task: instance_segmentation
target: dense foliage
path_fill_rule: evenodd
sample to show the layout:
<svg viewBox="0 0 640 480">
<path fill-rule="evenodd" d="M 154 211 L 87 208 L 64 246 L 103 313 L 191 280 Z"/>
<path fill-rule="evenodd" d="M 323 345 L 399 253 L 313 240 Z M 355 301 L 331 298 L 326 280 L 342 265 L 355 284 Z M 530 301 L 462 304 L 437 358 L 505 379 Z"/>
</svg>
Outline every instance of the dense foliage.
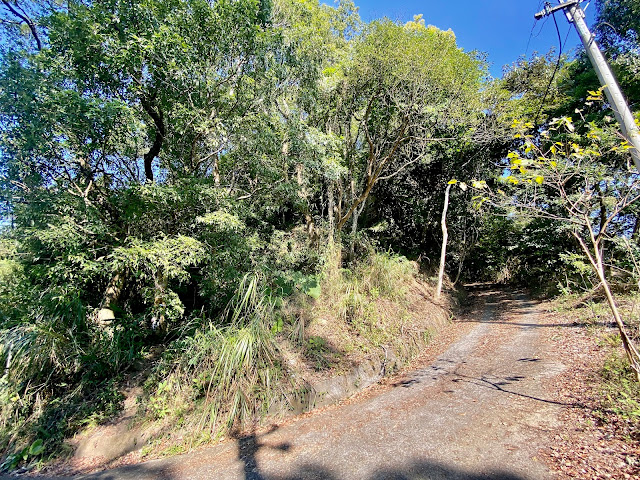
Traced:
<svg viewBox="0 0 640 480">
<path fill-rule="evenodd" d="M 626 289 L 637 282 L 637 204 L 619 199 L 635 199 L 636 174 L 626 167 L 628 154 L 619 144 L 586 59 L 561 59 L 559 72 L 553 54 L 519 60 L 498 80 L 489 78 L 482 54 L 460 50 L 453 33 L 428 25 L 420 15 L 404 25 L 387 19 L 363 23 L 350 0 L 327 6 L 315 0 L 125 0 L 52 2 L 6 1 L 0 17 L 6 40 L 0 46 L 0 214 L 0 358 L 4 369 L 0 384 L 0 449 L 9 454 L 5 467 L 52 450 L 84 423 L 102 421 L 121 408 L 118 381 L 133 370 L 155 366 L 147 384 L 149 412 L 162 417 L 167 391 L 182 392 L 189 401 L 211 400 L 206 417 L 213 433 L 220 420 L 227 425 L 264 409 L 264 400 L 283 376 L 276 336 L 304 334 L 284 327 L 286 303 L 296 295 L 317 300 L 328 271 L 355 282 L 343 290 L 352 299 L 395 295 L 391 280 L 378 286 L 354 287 L 359 282 L 407 274 L 406 263 L 392 255 L 379 256 L 372 245 L 418 258 L 429 273 L 440 250 L 439 224 L 445 187 L 450 179 L 484 179 L 484 185 L 453 190 L 449 218 L 450 236 L 449 277 L 523 282 L 543 277 L 567 290 L 589 288 L 599 281 L 588 267 L 578 241 L 601 232 L 603 261 Z M 614 66 L 633 103 L 639 99 L 637 25 L 619 12 L 637 9 L 637 1 L 599 2 L 601 21 L 619 26 L 619 37 L 602 34 L 615 56 Z M 477 190 L 499 192 L 514 205 L 529 198 L 530 187 L 544 214 L 532 219 L 513 209 L 504 217 L 478 205 Z M 557 183 L 568 182 L 567 197 L 587 220 L 567 230 Z M 570 115 L 583 116 L 583 127 L 574 128 Z M 503 214 L 509 202 L 491 199 Z M 365 264 L 377 274 L 362 274 Z"/>
</svg>

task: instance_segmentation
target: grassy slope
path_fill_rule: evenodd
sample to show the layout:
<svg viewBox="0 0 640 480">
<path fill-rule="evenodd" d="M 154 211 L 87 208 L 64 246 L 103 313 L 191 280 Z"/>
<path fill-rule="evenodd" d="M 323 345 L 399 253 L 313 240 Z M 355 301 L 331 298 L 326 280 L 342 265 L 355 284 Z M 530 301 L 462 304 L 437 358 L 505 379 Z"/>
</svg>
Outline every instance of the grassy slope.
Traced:
<svg viewBox="0 0 640 480">
<path fill-rule="evenodd" d="M 134 428 L 161 432 L 141 453 L 150 456 L 177 453 L 254 424 L 269 417 L 286 415 L 290 407 L 286 400 L 306 388 L 313 381 L 339 375 L 368 359 L 383 358 L 391 352 L 397 357 L 399 366 L 411 360 L 438 330 L 446 326 L 450 317 L 449 303 L 433 303 L 433 286 L 419 277 L 417 264 L 401 257 L 386 254 L 373 254 L 350 270 L 340 269 L 336 257 L 329 258 L 322 273 L 319 287 L 312 296 L 299 292 L 291 296 L 280 306 L 261 295 L 257 284 L 248 279 L 231 307 L 230 315 L 235 318 L 227 328 L 211 326 L 186 339 L 174 343 L 168 348 L 148 379 L 140 400 Z"/>
</svg>

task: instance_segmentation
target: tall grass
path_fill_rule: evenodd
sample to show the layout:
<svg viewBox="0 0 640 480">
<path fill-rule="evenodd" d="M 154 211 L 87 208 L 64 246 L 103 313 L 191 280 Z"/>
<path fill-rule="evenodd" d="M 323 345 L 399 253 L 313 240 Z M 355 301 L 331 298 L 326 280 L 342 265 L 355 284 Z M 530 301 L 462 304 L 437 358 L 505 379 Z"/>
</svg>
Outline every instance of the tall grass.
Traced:
<svg viewBox="0 0 640 480">
<path fill-rule="evenodd" d="M 157 417 L 167 416 L 170 412 L 179 417 L 186 417 L 194 435 L 215 435 L 246 424 L 253 421 L 267 411 L 272 402 L 279 398 L 280 381 L 284 375 L 278 347 L 271 329 L 275 319 L 274 302 L 261 290 L 259 276 L 247 274 L 242 281 L 220 322 L 213 322 L 190 338 L 175 343 L 165 356 L 152 380 L 151 391 L 147 405 L 149 413 Z"/>
<path fill-rule="evenodd" d="M 416 264 L 407 260 L 405 257 L 393 254 L 389 252 L 373 253 L 366 261 L 361 264 L 359 269 L 363 284 L 366 285 L 369 291 L 376 291 L 382 295 L 395 300 L 406 297 L 409 288 L 418 272 Z"/>
<path fill-rule="evenodd" d="M 208 438 L 254 422 L 265 414 L 274 403 L 280 403 L 285 394 L 294 387 L 289 380 L 277 339 L 278 323 L 281 314 L 275 306 L 276 302 L 266 293 L 259 275 L 249 274 L 242 279 L 235 294 L 222 315 L 191 336 L 173 343 L 147 383 L 146 413 L 156 419 L 173 418 L 187 426 L 194 438 Z M 304 308 L 328 309 L 339 318 L 341 323 L 354 332 L 356 336 L 367 336 L 369 344 L 376 345 L 391 339 L 399 327 L 397 317 L 381 320 L 375 302 L 380 296 L 397 302 L 405 296 L 416 271 L 415 265 L 401 257 L 389 253 L 373 254 L 350 270 L 340 268 L 338 248 L 328 251 L 322 274 L 322 296 L 314 301 L 315 307 L 305 304 Z M 295 345 L 319 349 L 315 343 L 308 340 L 303 320 L 290 326 L 283 334 Z"/>
<path fill-rule="evenodd" d="M 334 295 L 350 294 L 354 288 L 367 294 L 381 295 L 391 299 L 400 299 L 406 296 L 409 286 L 412 285 L 418 273 L 417 265 L 404 257 L 390 252 L 379 253 L 372 250 L 363 258 L 352 265 L 350 269 L 341 268 L 341 256 L 339 246 L 334 245 L 327 250 L 326 258 L 321 275 L 323 279 L 323 293 L 326 289 Z"/>
<path fill-rule="evenodd" d="M 116 378 L 122 367 L 113 362 L 115 350 L 121 358 L 121 344 L 108 346 L 102 336 L 87 323 L 87 309 L 73 288 L 51 287 L 44 293 L 24 306 L 25 312 L 22 317 L 4 319 L 0 333 L 0 360 L 2 367 L 0 382 L 0 450 L 10 458 L 36 442 L 41 448 L 29 451 L 47 455 L 59 450 L 64 439 L 88 422 L 98 423 L 110 417 L 121 407 L 121 396 L 116 387 Z M 14 297 L 3 295 L 3 300 L 10 305 L 21 299 L 30 299 L 22 286 L 16 289 Z M 4 463 L 4 468 L 15 462 Z M 110 337 L 109 341 L 114 342 L 116 337 Z"/>
<path fill-rule="evenodd" d="M 410 289 L 416 284 L 417 265 L 404 257 L 388 252 L 379 253 L 367 248 L 365 256 L 350 264 L 348 268 L 342 268 L 340 253 L 337 246 L 328 250 L 322 274 L 322 295 L 313 307 L 312 317 L 322 320 L 310 323 L 310 335 L 326 338 L 335 352 L 369 352 L 382 346 L 399 346 L 402 329 L 410 316 L 408 309 Z"/>
<path fill-rule="evenodd" d="M 612 412 L 621 420 L 620 424 L 624 425 L 625 434 L 636 441 L 640 440 L 640 387 L 627 360 L 617 349 L 609 355 L 601 371 L 602 383 L 601 387 L 602 403 L 605 410 Z M 603 420 L 607 421 L 606 414 L 602 414 Z"/>
</svg>

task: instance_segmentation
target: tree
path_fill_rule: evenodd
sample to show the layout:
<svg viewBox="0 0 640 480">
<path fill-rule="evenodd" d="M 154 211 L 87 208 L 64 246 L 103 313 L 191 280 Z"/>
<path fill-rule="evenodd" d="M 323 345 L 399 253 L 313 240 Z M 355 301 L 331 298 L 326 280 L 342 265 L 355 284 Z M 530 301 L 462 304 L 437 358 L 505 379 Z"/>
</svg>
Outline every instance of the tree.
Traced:
<svg viewBox="0 0 640 480">
<path fill-rule="evenodd" d="M 597 28 L 599 39 L 605 48 L 614 50 L 621 53 L 632 51 L 637 48 L 640 41 L 640 1 L 636 0 L 599 0 L 596 2 L 597 14 Z"/>
<path fill-rule="evenodd" d="M 565 81 L 570 80 L 569 72 L 566 67 L 567 63 L 566 55 L 559 57 L 552 48 L 547 54 L 543 55 L 534 52 L 530 58 L 521 57 L 513 64 L 505 69 L 503 77 L 498 83 L 500 89 L 509 95 L 508 101 L 503 103 L 503 108 L 508 108 L 510 118 L 527 118 L 533 121 L 545 122 L 550 112 L 555 111 L 565 98 L 561 86 Z"/>
<path fill-rule="evenodd" d="M 343 171 L 338 159 L 340 155 L 340 139 L 326 122 L 327 110 L 333 108 L 336 97 L 333 80 L 339 76 L 340 66 L 347 54 L 352 37 L 359 31 L 361 24 L 355 5 L 351 0 L 340 0 L 334 8 L 316 1 L 282 0 L 274 5 L 274 25 L 282 26 L 284 42 L 292 51 L 285 68 L 284 79 L 273 93 L 277 108 L 275 123 L 279 124 L 281 131 L 280 161 L 282 168 L 280 173 L 288 182 L 290 177 L 294 181 L 295 195 L 291 202 L 303 218 L 311 244 L 317 244 L 318 236 L 315 222 L 327 212 L 329 230 L 333 230 L 333 208 L 321 206 L 322 190 L 328 185 L 330 190 Z M 329 204 L 335 197 L 330 194 Z"/>
<path fill-rule="evenodd" d="M 164 154 L 160 167 L 174 175 L 181 171 L 185 173 L 202 173 L 215 166 L 218 155 L 227 148 L 236 127 L 236 119 L 240 119 L 263 98 L 255 87 L 260 84 L 260 78 L 271 66 L 275 52 L 268 53 L 278 36 L 260 30 L 262 12 L 256 3 L 248 0 L 238 2 L 220 1 L 212 4 L 203 0 L 152 1 L 133 4 L 116 0 L 88 5 L 72 3 L 68 12 L 61 12 L 50 17 L 49 54 L 54 53 L 59 63 L 55 66 L 83 95 L 116 100 L 134 110 L 146 128 L 148 149 L 143 155 L 144 177 L 151 182 L 159 168 L 152 165 L 160 153 Z"/>
<path fill-rule="evenodd" d="M 626 144 L 620 141 L 614 129 L 607 125 L 601 127 L 593 123 L 576 126 L 570 117 L 562 117 L 550 122 L 550 128 L 538 137 L 531 132 L 533 125 L 527 122 L 514 122 L 515 137 L 521 142 L 520 148 L 509 153 L 504 172 L 498 179 L 499 184 L 492 189 L 486 181 L 474 181 L 472 185 L 477 193 L 476 200 L 479 204 L 488 202 L 510 215 L 551 219 L 573 236 L 597 276 L 604 291 L 631 366 L 640 382 L 640 355 L 628 335 L 608 280 L 608 270 L 619 268 L 612 251 L 605 254 L 605 244 L 621 244 L 620 239 L 629 240 L 633 234 L 630 217 L 640 198 L 640 177 L 632 168 Z M 601 99 L 602 91 L 591 93 L 594 101 Z M 638 271 L 630 273 L 638 278 Z M 627 255 L 636 253 L 627 249 Z"/>
<path fill-rule="evenodd" d="M 402 26 L 388 20 L 372 22 L 354 39 L 349 55 L 339 68 L 329 73 L 334 89 L 334 100 L 329 106 L 324 124 L 325 131 L 342 139 L 341 165 L 346 169 L 346 177 L 337 180 L 331 196 L 335 193 L 336 227 L 340 231 L 351 221 L 351 235 L 357 231 L 358 220 L 375 185 L 380 181 L 389 180 L 421 162 L 427 163 L 435 146 L 441 143 L 456 142 L 468 135 L 481 111 L 478 100 L 478 93 L 483 75 L 483 63 L 472 55 L 465 53 L 456 46 L 454 34 L 425 24 L 420 16 Z"/>
<path fill-rule="evenodd" d="M 455 182 L 451 181 L 447 186 L 445 190 L 444 204 L 442 212 L 441 224 L 442 230 L 442 241 L 438 280 L 436 290 L 435 297 L 439 298 L 441 294 L 445 270 L 446 250 L 447 250 L 448 232 L 446 222 L 446 217 L 449 204 L 449 196 L 451 187 Z"/>
</svg>

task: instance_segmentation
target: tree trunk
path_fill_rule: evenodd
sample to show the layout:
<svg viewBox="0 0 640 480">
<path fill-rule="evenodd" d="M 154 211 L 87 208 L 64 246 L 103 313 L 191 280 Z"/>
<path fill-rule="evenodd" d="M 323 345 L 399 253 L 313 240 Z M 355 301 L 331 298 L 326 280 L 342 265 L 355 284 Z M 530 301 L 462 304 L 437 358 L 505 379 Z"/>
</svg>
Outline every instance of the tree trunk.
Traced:
<svg viewBox="0 0 640 480">
<path fill-rule="evenodd" d="M 444 205 L 443 208 L 441 222 L 443 237 L 440 261 L 438 280 L 435 297 L 436 299 L 440 297 L 442 289 L 444 274 L 446 254 L 447 245 L 448 237 L 448 232 L 446 224 L 446 216 L 448 208 L 449 202 L 449 195 L 451 187 L 451 184 L 448 184 L 445 191 Z"/>
<path fill-rule="evenodd" d="M 329 230 L 328 234 L 330 242 L 333 242 L 335 229 L 335 218 L 334 214 L 335 204 L 334 194 L 335 186 L 334 182 L 331 179 L 329 182 L 327 195 L 328 199 L 328 214 Z"/>
<path fill-rule="evenodd" d="M 313 247 L 317 245 L 318 237 L 314 221 L 309 209 L 308 202 L 309 194 L 305 185 L 303 176 L 304 170 L 304 166 L 299 162 L 296 166 L 296 177 L 299 189 L 298 195 L 301 200 L 303 205 L 302 210 L 305 220 L 307 234 Z"/>
<path fill-rule="evenodd" d="M 214 185 L 219 188 L 221 181 L 221 179 L 219 167 L 219 160 L 220 156 L 221 155 L 217 154 L 214 156 L 213 167 L 213 171 Z"/>
<path fill-rule="evenodd" d="M 124 272 L 117 272 L 110 282 L 105 292 L 101 307 L 96 316 L 96 324 L 102 328 L 109 327 L 115 318 L 115 313 L 112 308 L 117 304 L 117 302 L 123 290 L 125 278 Z"/>
<path fill-rule="evenodd" d="M 165 316 L 166 306 L 166 292 L 168 285 L 168 279 L 163 269 L 160 267 L 154 276 L 154 286 L 155 290 L 154 299 L 154 314 L 151 320 L 151 325 L 152 329 L 157 330 L 157 329 L 164 330 L 166 326 L 166 320 Z"/>
<path fill-rule="evenodd" d="M 349 248 L 348 261 L 353 263 L 355 256 L 355 243 L 357 231 L 358 221 L 361 209 L 356 208 L 353 212 L 351 217 L 352 221 L 351 229 L 351 233 L 349 241 Z"/>
<path fill-rule="evenodd" d="M 283 169 L 285 180 L 285 181 L 289 182 L 289 164 L 288 159 L 289 147 L 289 143 L 286 137 L 282 144 L 281 150 L 282 158 L 284 161 L 283 165 Z"/>
<path fill-rule="evenodd" d="M 573 232 L 574 237 L 577 239 L 588 258 L 592 266 L 595 270 L 600 280 L 613 316 L 621 337 L 624 349 L 631 366 L 635 373 L 637 382 L 640 382 L 640 355 L 628 335 L 624 324 L 606 277 L 602 258 L 600 254 L 600 248 L 590 228 L 590 235 L 593 248 L 593 255 L 584 241 L 577 232 Z"/>
<path fill-rule="evenodd" d="M 145 177 L 148 182 L 153 182 L 154 178 L 152 167 L 152 160 L 159 154 L 166 134 L 166 132 L 162 110 L 159 108 L 155 108 L 150 101 L 146 99 L 142 99 L 141 103 L 145 111 L 153 120 L 155 127 L 155 135 L 153 143 L 150 149 L 144 156 L 144 161 Z"/>
<path fill-rule="evenodd" d="M 467 242 L 466 223 L 465 223 L 463 233 L 462 245 L 460 255 L 460 259 L 459 257 L 457 272 L 453 283 L 454 287 L 458 282 L 461 276 L 465 260 L 468 255 L 470 247 Z"/>
<path fill-rule="evenodd" d="M 601 259 L 605 259 L 605 247 L 603 231 L 606 227 L 607 223 L 607 209 L 605 203 L 605 197 L 607 192 L 606 187 L 604 193 L 601 189 L 600 186 L 596 184 L 596 188 L 598 192 L 599 196 L 600 212 L 599 211 L 600 218 L 600 222 L 599 229 L 600 227 L 599 237 L 602 237 L 599 241 L 599 255 Z M 604 262 L 602 262 L 603 267 L 604 269 Z"/>
</svg>

